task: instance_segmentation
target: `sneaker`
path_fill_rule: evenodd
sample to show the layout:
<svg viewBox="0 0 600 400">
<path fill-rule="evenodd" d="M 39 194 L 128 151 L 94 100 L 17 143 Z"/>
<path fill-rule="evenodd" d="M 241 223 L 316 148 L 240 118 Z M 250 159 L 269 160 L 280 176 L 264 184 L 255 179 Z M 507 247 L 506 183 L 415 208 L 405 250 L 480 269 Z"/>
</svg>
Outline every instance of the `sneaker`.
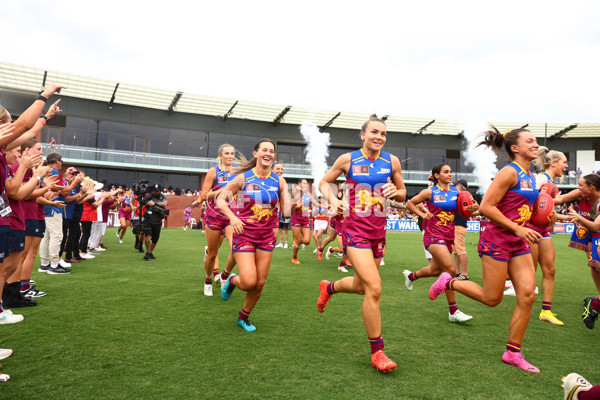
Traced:
<svg viewBox="0 0 600 400">
<path fill-rule="evenodd" d="M 331 282 L 326 280 L 322 280 L 319 284 L 320 295 L 318 299 L 317 304 L 318 311 L 322 313 L 324 312 L 328 302 L 330 301 L 332 295 L 328 293 L 327 289 L 329 285 Z"/>
<path fill-rule="evenodd" d="M 331 256 L 332 252 L 331 250 L 332 248 L 330 245 L 325 252 L 326 261 L 327 260 L 329 260 Z"/>
<path fill-rule="evenodd" d="M 87 260 L 88 259 L 93 259 L 96 257 L 90 254 L 81 253 L 80 256 L 82 258 Z"/>
<path fill-rule="evenodd" d="M 101 252 L 95 249 L 89 249 L 88 252 L 90 254 L 96 255 L 101 253 Z M 143 252 L 143 251 L 140 246 L 139 250 L 142 252 Z"/>
<path fill-rule="evenodd" d="M 144 253 L 144 249 L 142 244 L 141 243 L 138 247 L 138 251 L 141 253 Z"/>
<path fill-rule="evenodd" d="M 286 242 L 283 247 L 285 249 L 289 248 L 288 247 L 288 245 Z"/>
<path fill-rule="evenodd" d="M 506 280 L 505 283 L 505 289 L 513 286 L 512 283 L 512 281 L 510 280 Z"/>
<path fill-rule="evenodd" d="M 8 357 L 13 353 L 12 349 L 0 349 L 0 359 L 4 359 Z"/>
<path fill-rule="evenodd" d="M 405 277 L 405 285 L 407 289 L 407 290 L 412 291 L 414 281 L 413 281 L 409 279 L 409 275 L 411 274 L 411 271 L 407 270 L 404 270 L 403 273 Z"/>
<path fill-rule="evenodd" d="M 379 372 L 385 373 L 393 369 L 397 369 L 397 364 L 386 356 L 382 349 L 372 354 L 372 364 Z"/>
<path fill-rule="evenodd" d="M 593 329 L 595 322 L 598 317 L 598 311 L 591 304 L 594 299 L 593 297 L 589 297 L 584 300 L 584 311 L 581 317 L 583 321 L 588 329 Z"/>
<path fill-rule="evenodd" d="M 536 295 L 539 294 L 538 288 L 536 285 L 534 292 Z"/>
<path fill-rule="evenodd" d="M 231 282 L 232 278 L 238 274 L 232 273 L 224 284 L 222 285 L 221 290 L 221 296 L 224 301 L 228 301 L 235 287 Z"/>
<path fill-rule="evenodd" d="M 238 319 L 237 324 L 239 326 L 247 332 L 252 332 L 256 331 L 256 327 L 247 319 Z"/>
<path fill-rule="evenodd" d="M 78 263 L 81 261 L 74 258 L 70 258 L 72 259 L 66 259 L 65 258 L 64 263 L 69 265 L 69 266 L 74 263 Z M 69 268 L 66 266 L 65 266 L 65 267 Z"/>
<path fill-rule="evenodd" d="M 221 275 L 220 273 L 216 275 L 213 275 L 213 283 L 216 284 L 221 284 Z"/>
<path fill-rule="evenodd" d="M 335 254 L 334 257 L 341 258 L 343 257 L 343 254 L 339 252 Z"/>
<path fill-rule="evenodd" d="M 122 244 L 123 244 L 123 240 L 119 238 L 119 243 Z"/>
<path fill-rule="evenodd" d="M 593 386 L 584 378 L 580 375 L 575 373 L 571 373 L 562 378 L 562 385 L 564 389 L 564 400 L 578 399 L 578 393 L 590 390 Z"/>
<path fill-rule="evenodd" d="M 511 286 L 509 287 L 504 292 L 504 296 L 516 296 L 516 294 L 515 290 L 513 286 Z"/>
<path fill-rule="evenodd" d="M 50 267 L 50 264 L 46 265 L 42 265 L 38 268 L 38 272 L 48 273 L 47 272 Z"/>
<path fill-rule="evenodd" d="M 502 361 L 508 364 L 513 365 L 524 370 L 528 372 L 535 373 L 539 373 L 540 371 L 539 369 L 525 360 L 521 352 L 514 352 L 507 349 L 504 353 L 502 357 Z"/>
<path fill-rule="evenodd" d="M 30 286 L 34 286 L 38 283 L 34 280 L 29 280 L 29 281 Z"/>
<path fill-rule="evenodd" d="M 296 258 L 292 258 L 291 262 L 294 264 L 300 264 L 300 261 Z"/>
<path fill-rule="evenodd" d="M 63 268 L 71 268 L 71 264 L 67 262 L 64 260 L 60 259 L 58 265 Z"/>
<path fill-rule="evenodd" d="M 205 246 L 204 249 L 204 259 L 203 259 L 205 263 L 208 253 L 208 246 Z"/>
<path fill-rule="evenodd" d="M 554 314 L 549 310 L 542 310 L 539 315 L 539 319 L 542 321 L 547 321 L 555 325 L 563 326 L 565 324 L 557 318 L 556 319 L 556 314 Z"/>
<path fill-rule="evenodd" d="M 23 320 L 23 315 L 17 314 L 13 314 L 11 310 L 7 309 L 4 309 L 0 314 L 0 324 L 8 324 L 15 323 L 19 322 Z"/>
<path fill-rule="evenodd" d="M 306 248 L 305 244 L 302 244 L 301 249 L 301 250 L 305 250 L 305 246 Z"/>
<path fill-rule="evenodd" d="M 213 288 L 212 284 L 204 284 L 204 295 L 207 296 L 213 296 Z"/>
<path fill-rule="evenodd" d="M 323 252 L 319 250 L 317 252 L 317 259 L 320 261 L 322 261 Z"/>
<path fill-rule="evenodd" d="M 318 251 L 318 249 L 316 249 L 312 251 L 314 252 L 312 253 L 317 253 Z M 304 250 L 304 249 L 303 248 L 303 250 Z"/>
<path fill-rule="evenodd" d="M 107 250 L 106 249 L 102 247 L 101 246 L 100 244 L 99 246 L 93 249 L 94 250 L 99 252 L 103 252 Z"/>
<path fill-rule="evenodd" d="M 119 238 L 120 238 L 120 235 L 118 231 L 116 233 L 116 237 Z"/>
<path fill-rule="evenodd" d="M 143 260 L 147 260 L 146 261 L 151 259 L 152 257 L 151 258 L 151 253 L 147 252 L 146 252 L 143 258 Z"/>
<path fill-rule="evenodd" d="M 52 275 L 53 274 L 67 274 L 71 273 L 72 270 L 67 268 L 63 268 L 60 264 L 55 268 L 52 268 L 52 267 L 48 269 L 47 273 Z"/>
<path fill-rule="evenodd" d="M 349 272 L 348 271 L 344 266 L 338 266 L 338 271 L 345 273 Z"/>
<path fill-rule="evenodd" d="M 450 274 L 444 271 L 431 287 L 429 291 L 429 298 L 434 301 L 438 296 L 446 291 L 446 284 L 452 279 Z"/>
<path fill-rule="evenodd" d="M 20 291 L 21 295 L 26 298 L 36 298 L 43 297 L 47 295 L 46 292 L 41 291 L 33 287 L 31 287 L 28 289 L 23 291 L 23 290 Z"/>
<path fill-rule="evenodd" d="M 281 243 L 279 243 L 274 247 L 277 248 L 283 248 L 283 243 L 279 242 Z"/>
<path fill-rule="evenodd" d="M 150 253 L 150 259 L 156 259 L 156 258 L 153 253 Z"/>
<path fill-rule="evenodd" d="M 449 314 L 449 320 L 450 322 L 459 323 L 463 323 L 468 321 L 472 319 L 473 317 L 462 312 L 463 311 L 458 310 L 453 314 Z"/>
<path fill-rule="evenodd" d="M 384 266 L 385 264 L 384 258 L 381 258 L 380 266 Z"/>
</svg>

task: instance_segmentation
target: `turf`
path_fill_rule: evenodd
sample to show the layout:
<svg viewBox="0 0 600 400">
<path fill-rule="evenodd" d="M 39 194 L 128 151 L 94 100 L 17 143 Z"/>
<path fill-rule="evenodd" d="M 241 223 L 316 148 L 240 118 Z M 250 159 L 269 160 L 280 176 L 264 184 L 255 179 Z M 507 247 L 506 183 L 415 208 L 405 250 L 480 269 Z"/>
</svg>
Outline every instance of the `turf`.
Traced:
<svg viewBox="0 0 600 400">
<path fill-rule="evenodd" d="M 108 229 L 105 242 L 109 250 L 95 258 L 73 266 L 73 273 L 67 276 L 33 273 L 39 289 L 49 293 L 34 308 L 14 310 L 26 316 L 22 323 L 0 326 L 0 347 L 12 348 L 15 355 L 2 361 L 2 372 L 12 376 L 8 383 L 0 382 L 0 398 L 91 399 L 267 398 L 271 399 L 350 398 L 439 399 L 538 399 L 561 398 L 560 377 L 576 371 L 595 383 L 600 382 L 596 344 L 600 336 L 598 330 L 588 330 L 581 321 L 582 299 L 597 293 L 583 252 L 567 248 L 568 237 L 562 234 L 554 238 L 557 251 L 556 290 L 552 309 L 565 324 L 562 328 L 538 320 L 542 294 L 537 297 L 522 349 L 527 359 L 543 371 L 533 375 L 501 362 L 515 297 L 506 297 L 500 305 L 492 309 L 457 294 L 459 309 L 475 317 L 465 325 L 450 324 L 444 298 L 431 302 L 426 295 L 433 278 L 417 281 L 412 292 L 405 290 L 402 270 L 422 267 L 425 263 L 420 233 L 388 233 L 388 248 L 381 274 L 384 285 L 381 305 L 386 353 L 399 364 L 398 369 L 383 375 L 370 366 L 370 353 L 361 315 L 361 296 L 340 294 L 333 297 L 324 314 L 317 313 L 318 281 L 345 276 L 336 269 L 338 259 L 318 262 L 310 246 L 299 254 L 301 265 L 290 264 L 291 249 L 276 249 L 265 290 L 250 318 L 259 330 L 248 334 L 235 325 L 244 294 L 237 289 L 226 304 L 220 298 L 217 284 L 214 297 L 204 297 L 201 250 L 206 242 L 200 231 L 165 230 L 162 234 L 154 261 L 142 261 L 142 255 L 133 249 L 133 237 L 128 233 L 124 244 L 118 244 L 113 230 Z M 475 246 L 478 235 L 467 234 L 470 278 L 481 284 L 481 268 Z M 223 264 L 227 252 L 224 247 L 219 255 Z M 538 287 L 542 277 L 538 270 Z"/>
</svg>

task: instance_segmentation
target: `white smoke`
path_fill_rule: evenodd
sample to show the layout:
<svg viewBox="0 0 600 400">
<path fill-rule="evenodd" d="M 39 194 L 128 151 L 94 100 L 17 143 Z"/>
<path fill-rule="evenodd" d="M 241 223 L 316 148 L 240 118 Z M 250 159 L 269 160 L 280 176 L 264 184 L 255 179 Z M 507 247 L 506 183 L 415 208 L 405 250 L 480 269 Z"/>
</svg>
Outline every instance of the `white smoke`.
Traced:
<svg viewBox="0 0 600 400">
<path fill-rule="evenodd" d="M 320 132 L 318 127 L 310 122 L 306 121 L 301 125 L 300 130 L 302 136 L 307 143 L 307 146 L 305 150 L 306 155 L 305 159 L 311 165 L 311 171 L 314 182 L 314 187 L 313 192 L 320 196 L 320 192 L 318 189 L 318 184 L 326 172 L 327 170 L 327 165 L 328 149 L 330 145 L 330 134 L 326 132 Z"/>
<path fill-rule="evenodd" d="M 474 167 L 474 173 L 477 177 L 479 185 L 478 193 L 483 196 L 485 192 L 491 184 L 493 178 L 498 171 L 495 164 L 498 155 L 492 150 L 484 146 L 474 147 L 484 139 L 480 134 L 488 129 L 487 123 L 473 122 L 464 123 L 464 135 L 468 142 L 467 150 L 463 152 L 465 159 L 465 163 Z"/>
</svg>

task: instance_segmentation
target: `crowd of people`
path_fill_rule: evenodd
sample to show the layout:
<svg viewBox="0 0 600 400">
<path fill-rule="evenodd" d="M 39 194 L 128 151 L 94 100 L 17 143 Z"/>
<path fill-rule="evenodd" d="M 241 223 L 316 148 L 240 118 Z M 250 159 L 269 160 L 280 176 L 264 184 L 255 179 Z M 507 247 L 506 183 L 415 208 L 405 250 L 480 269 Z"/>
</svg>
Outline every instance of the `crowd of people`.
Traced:
<svg viewBox="0 0 600 400">
<path fill-rule="evenodd" d="M 456 291 L 491 307 L 501 303 L 507 278 L 511 280 L 517 300 L 508 329 L 508 339 L 501 360 L 531 373 L 540 369 L 524 359 L 521 348 L 535 298 L 537 264 L 541 265 L 543 301 L 539 319 L 555 325 L 564 325 L 551 310 L 554 290 L 554 248 L 549 230 L 558 219 L 578 223 L 570 247 L 588 252 L 592 277 L 600 294 L 600 219 L 598 215 L 600 176 L 591 173 L 580 178 L 578 189 L 554 197 L 558 207 L 544 227 L 530 224 L 531 210 L 538 197 L 540 187 L 561 177 L 568 165 L 564 154 L 538 146 L 535 136 L 527 129 L 515 129 L 503 134 L 491 126 L 480 145 L 506 151 L 512 161 L 498 173 L 481 201 L 459 212 L 458 197 L 469 188 L 464 179 L 453 183 L 451 166 L 441 162 L 431 170 L 431 186 L 407 201 L 399 158 L 383 150 L 387 134 L 385 121 L 374 115 L 360 128 L 361 149 L 340 156 L 312 192 L 303 178 L 289 190 L 283 175 L 284 166 L 276 161 L 275 142 L 265 138 L 256 144 L 251 159 L 237 158 L 235 147 L 224 143 L 219 149 L 219 165 L 209 170 L 197 198 L 184 211 L 186 226 L 191 221 L 191 207 L 204 207 L 203 227 L 206 235 L 204 295 L 213 296 L 213 284 L 221 284 L 220 297 L 227 302 L 236 289 L 245 293 L 236 324 L 249 333 L 257 329 L 249 318 L 260 300 L 271 264 L 274 248 L 291 248 L 291 264 L 300 265 L 299 251 L 314 240 L 317 261 L 335 254 L 342 258 L 338 269 L 346 274 L 351 267 L 354 272 L 335 281 L 319 281 L 318 311 L 323 313 L 336 294 L 347 293 L 363 295 L 362 316 L 371 352 L 371 364 L 384 374 L 398 365 L 385 354 L 381 326 L 381 278 L 379 272 L 386 249 L 386 224 L 391 208 L 398 210 L 394 215 L 407 217 L 407 212 L 419 218 L 428 265 L 416 271 L 404 271 L 406 289 L 411 290 L 418 278 L 437 277 L 428 294 L 432 301 L 444 292 L 448 303 L 450 321 L 462 324 L 475 318 L 458 309 Z M 72 166 L 62 175 L 62 157 L 54 151 L 43 158 L 40 143 L 35 139 L 48 119 L 61 111 L 57 100 L 42 114 L 46 101 L 64 87 L 51 84 L 14 123 L 6 110 L 0 107 L 0 289 L 2 296 L 0 324 L 16 323 L 24 319 L 9 309 L 36 305 L 35 299 L 45 295 L 31 278 L 35 256 L 39 253 L 41 264 L 37 271 L 55 275 L 69 274 L 73 263 L 86 262 L 107 250 L 102 241 L 110 209 L 119 209 L 119 242 L 130 226 L 136 238 L 135 248 L 152 261 L 171 194 L 158 185 L 143 188 L 102 190 L 102 185 Z M 483 270 L 483 286 L 469 280 L 465 246 L 466 214 L 484 216 L 489 222 L 480 239 L 478 248 Z M 600 311 L 600 296 L 586 297 L 582 318 L 587 328 L 592 329 Z M 217 253 L 226 238 L 230 251 L 223 270 L 219 269 Z M 541 172 L 536 175 L 529 171 L 532 161 Z M 347 178 L 344 184 L 336 182 L 342 173 Z M 559 205 L 578 201 L 566 209 Z M 11 352 L 5 348 L 0 356 Z"/>
</svg>

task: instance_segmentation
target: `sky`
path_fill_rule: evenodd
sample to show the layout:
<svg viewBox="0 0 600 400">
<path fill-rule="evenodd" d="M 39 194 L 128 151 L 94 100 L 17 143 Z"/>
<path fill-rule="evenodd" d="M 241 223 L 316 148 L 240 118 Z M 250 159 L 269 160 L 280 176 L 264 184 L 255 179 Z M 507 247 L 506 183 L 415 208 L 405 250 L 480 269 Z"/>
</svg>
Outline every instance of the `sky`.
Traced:
<svg viewBox="0 0 600 400">
<path fill-rule="evenodd" d="M 222 1 L 160 1 L 104 0 L 100 2 L 56 0 L 49 2 L 26 0 L 2 0 L 0 7 L 0 32 L 6 43 L 0 61 L 183 92 L 315 109 L 465 120 L 584 123 L 600 122 L 598 95 L 600 91 L 600 2 L 590 1 L 411 1 Z"/>
</svg>

